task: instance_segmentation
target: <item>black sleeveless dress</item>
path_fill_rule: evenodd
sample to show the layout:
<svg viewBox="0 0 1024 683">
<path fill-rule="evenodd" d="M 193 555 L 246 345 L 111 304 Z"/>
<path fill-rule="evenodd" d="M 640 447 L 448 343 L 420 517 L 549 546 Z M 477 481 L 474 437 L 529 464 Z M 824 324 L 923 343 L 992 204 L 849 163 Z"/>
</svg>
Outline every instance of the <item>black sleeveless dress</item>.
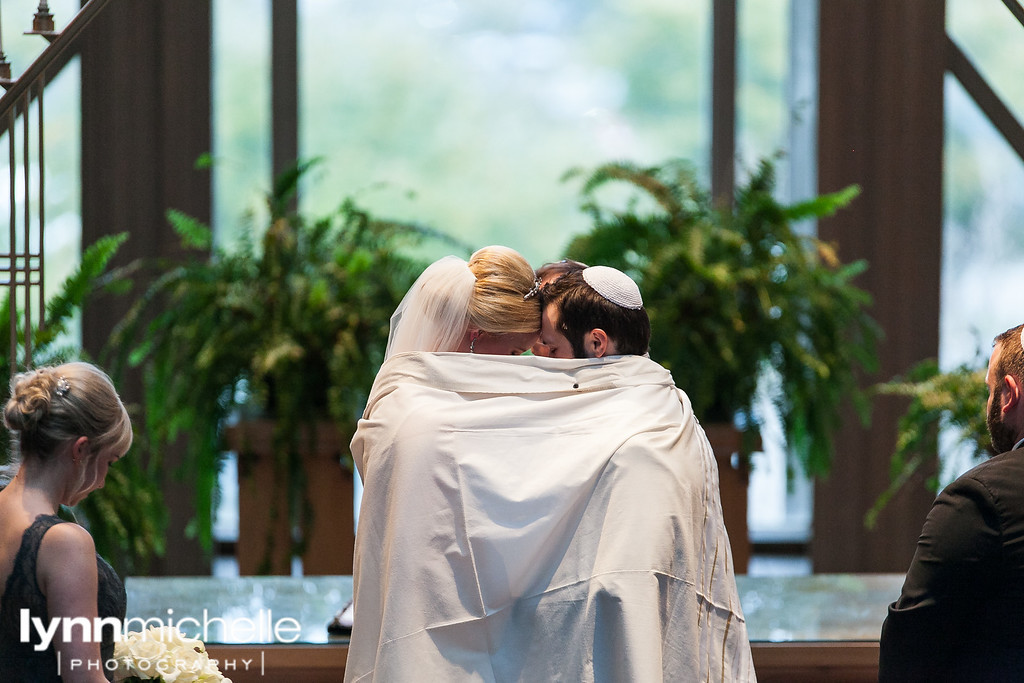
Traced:
<svg viewBox="0 0 1024 683">
<path fill-rule="evenodd" d="M 30 617 L 38 617 L 42 625 L 49 625 L 46 599 L 38 586 L 36 570 L 38 552 L 43 536 L 52 526 L 66 521 L 54 515 L 40 515 L 23 534 L 22 541 L 0 602 L 0 679 L 6 683 L 43 683 L 60 681 L 56 652 L 52 644 L 44 650 L 36 651 L 33 646 L 41 642 L 35 627 L 30 626 L 31 642 L 21 643 L 21 609 L 30 609 Z M 116 617 L 123 622 L 126 606 L 126 595 L 124 585 L 111 566 L 97 554 L 98 584 L 98 614 L 100 618 Z M 104 663 L 113 658 L 113 633 L 109 627 L 103 627 L 101 652 Z M 106 677 L 111 681 L 113 673 L 103 666 Z M 68 663 L 62 662 L 65 672 Z"/>
</svg>

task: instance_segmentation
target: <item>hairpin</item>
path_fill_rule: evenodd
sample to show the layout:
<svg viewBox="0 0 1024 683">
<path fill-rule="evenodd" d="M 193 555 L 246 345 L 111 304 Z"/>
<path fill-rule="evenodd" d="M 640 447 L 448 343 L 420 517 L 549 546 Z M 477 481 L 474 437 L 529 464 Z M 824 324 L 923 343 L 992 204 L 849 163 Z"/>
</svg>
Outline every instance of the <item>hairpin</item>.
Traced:
<svg viewBox="0 0 1024 683">
<path fill-rule="evenodd" d="M 54 392 L 56 396 L 60 397 L 64 397 L 69 392 L 70 388 L 70 384 L 67 378 L 63 376 L 61 376 L 57 379 Z"/>
<path fill-rule="evenodd" d="M 523 299 L 527 300 L 539 294 L 541 288 L 541 284 L 539 279 L 535 278 L 533 286 L 527 293 L 523 295 Z"/>
</svg>

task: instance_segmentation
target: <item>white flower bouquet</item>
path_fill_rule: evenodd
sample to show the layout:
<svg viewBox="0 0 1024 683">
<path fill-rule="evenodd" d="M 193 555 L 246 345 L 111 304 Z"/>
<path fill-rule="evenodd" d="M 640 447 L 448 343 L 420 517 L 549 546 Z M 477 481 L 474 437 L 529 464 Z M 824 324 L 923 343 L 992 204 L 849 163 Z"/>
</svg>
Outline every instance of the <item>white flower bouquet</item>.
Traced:
<svg viewBox="0 0 1024 683">
<path fill-rule="evenodd" d="M 129 633 L 125 638 L 115 643 L 114 658 L 116 665 L 114 672 L 114 682 L 136 683 L 142 681 L 161 681 L 165 683 L 231 683 L 230 679 L 224 677 L 219 671 L 216 661 L 210 659 L 201 640 L 186 637 L 175 627 L 162 626 L 149 628 L 145 631 Z"/>
</svg>

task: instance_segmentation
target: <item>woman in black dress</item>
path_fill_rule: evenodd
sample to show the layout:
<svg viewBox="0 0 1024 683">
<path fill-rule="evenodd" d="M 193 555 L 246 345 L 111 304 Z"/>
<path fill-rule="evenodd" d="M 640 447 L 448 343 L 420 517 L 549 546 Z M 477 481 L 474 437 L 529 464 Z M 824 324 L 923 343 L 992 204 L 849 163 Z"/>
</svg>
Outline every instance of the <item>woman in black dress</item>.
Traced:
<svg viewBox="0 0 1024 683">
<path fill-rule="evenodd" d="M 111 567 L 96 554 L 93 539 L 83 527 L 56 516 L 60 505 L 75 505 L 103 484 L 110 465 L 126 453 L 133 439 L 128 415 L 108 376 L 92 364 L 77 362 L 18 374 L 11 381 L 11 396 L 2 415 L 20 459 L 18 472 L 0 494 L 0 677 L 4 681 L 105 682 L 112 673 L 106 663 L 113 655 L 113 627 L 102 628 L 102 637 L 77 625 L 65 632 L 66 619 L 83 617 L 91 626 L 108 617 L 124 618 L 125 593 L 123 584 Z M 56 625 L 48 644 L 38 631 Z"/>
</svg>

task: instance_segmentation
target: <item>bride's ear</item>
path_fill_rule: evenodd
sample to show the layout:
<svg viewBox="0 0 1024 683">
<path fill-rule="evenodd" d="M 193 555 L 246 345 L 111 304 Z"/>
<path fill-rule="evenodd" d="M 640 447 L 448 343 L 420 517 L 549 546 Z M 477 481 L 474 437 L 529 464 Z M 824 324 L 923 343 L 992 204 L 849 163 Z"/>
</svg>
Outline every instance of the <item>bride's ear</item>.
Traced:
<svg viewBox="0 0 1024 683">
<path fill-rule="evenodd" d="M 470 353 L 475 353 L 475 343 L 483 333 L 479 328 L 469 327 L 460 346 L 460 351 L 467 351 Z"/>
</svg>

